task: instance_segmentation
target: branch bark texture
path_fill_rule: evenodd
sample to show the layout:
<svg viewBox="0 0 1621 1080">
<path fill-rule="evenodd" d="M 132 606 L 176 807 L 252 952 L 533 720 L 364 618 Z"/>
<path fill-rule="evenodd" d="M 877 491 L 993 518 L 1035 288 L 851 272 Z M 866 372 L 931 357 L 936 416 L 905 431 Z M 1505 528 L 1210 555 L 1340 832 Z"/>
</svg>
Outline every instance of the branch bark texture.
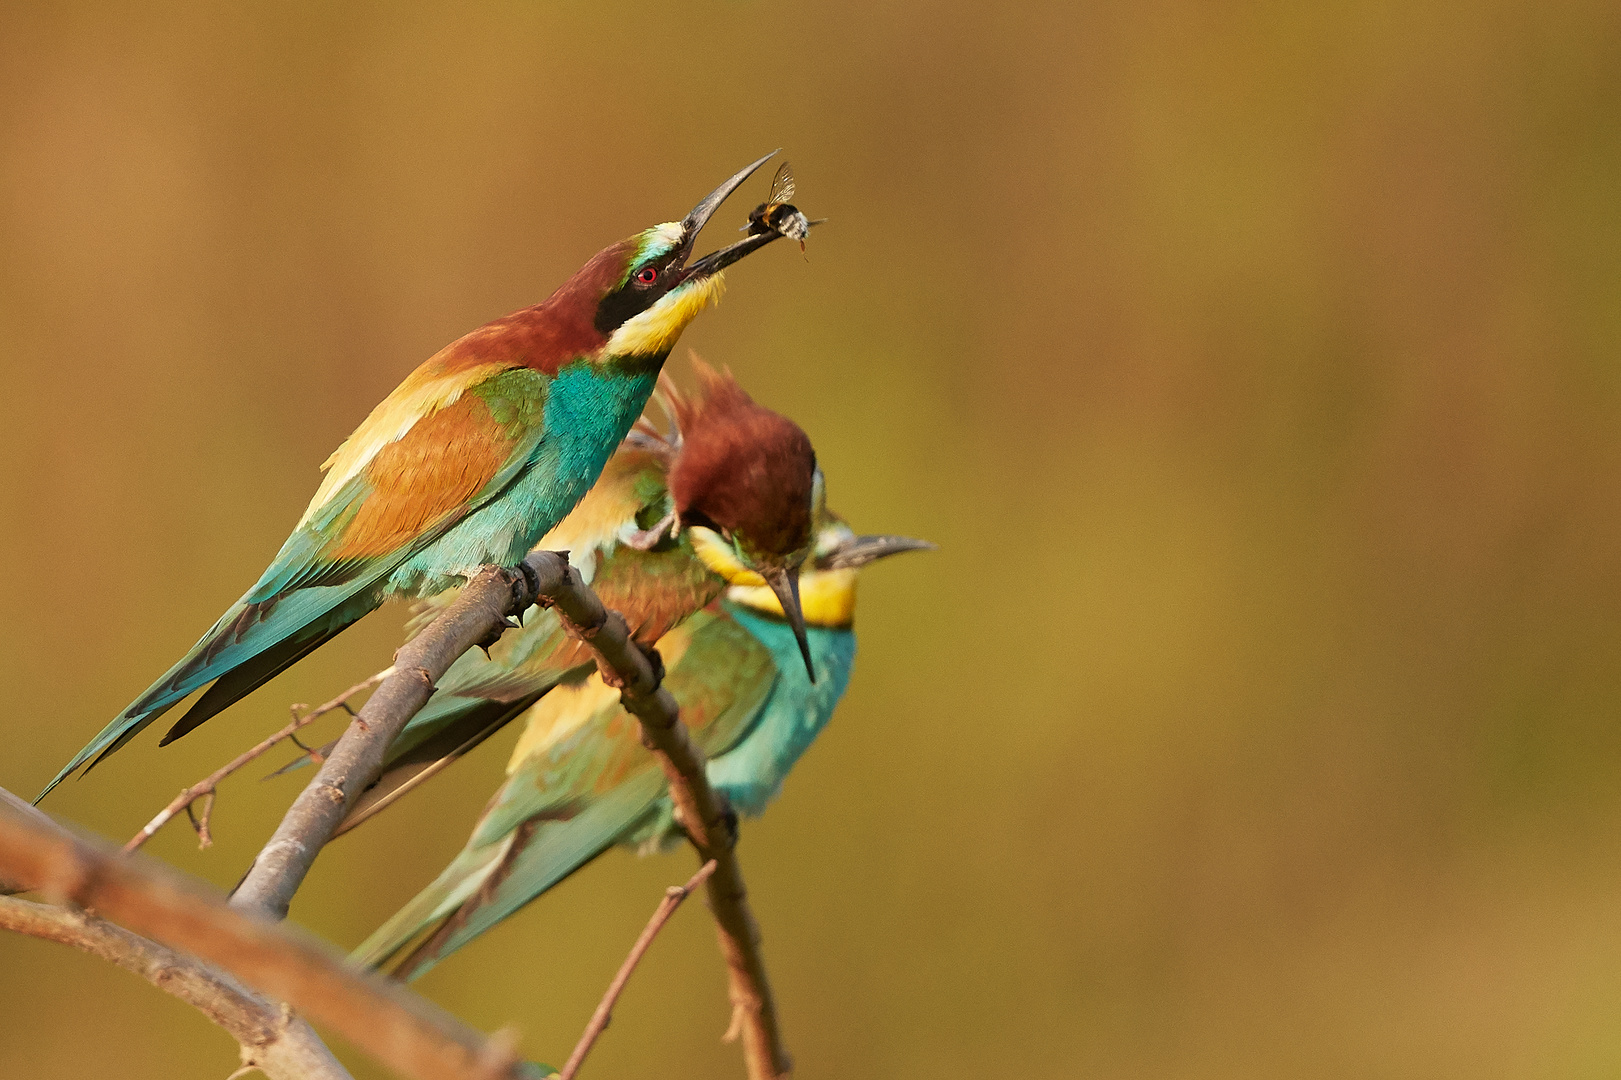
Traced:
<svg viewBox="0 0 1621 1080">
<path fill-rule="evenodd" d="M 646 651 L 633 639 L 621 614 L 606 610 L 575 569 L 562 560 L 565 585 L 549 595 L 566 628 L 594 649 L 603 681 L 620 689 L 622 706 L 639 720 L 642 740 L 665 772 L 678 818 L 702 860 L 717 864 L 706 884 L 707 898 L 716 922 L 720 947 L 728 968 L 730 997 L 734 1011 L 731 1030 L 740 1034 L 749 1080 L 771 1080 L 789 1075 L 793 1064 L 782 1039 L 775 1004 L 764 966 L 760 931 L 747 900 L 747 892 L 735 850 L 735 817 L 708 782 L 703 752 L 692 743 L 673 695 L 661 686 L 662 665 L 654 652 Z M 529 555 L 531 563 L 555 553 L 543 552 Z"/>
<path fill-rule="evenodd" d="M 419 1080 L 519 1080 L 533 1074 L 501 1040 L 487 1039 L 419 997 L 385 979 L 357 972 L 324 943 L 271 921 L 247 917 L 227 906 L 217 893 L 147 859 L 92 844 L 0 806 L 0 865 L 6 875 L 51 898 L 93 911 L 155 941 L 212 964 L 254 990 L 286 1002 L 302 1014 L 328 1026 L 400 1074 Z"/>
<path fill-rule="evenodd" d="M 234 907 L 273 919 L 282 919 L 319 851 L 331 837 L 358 796 L 378 777 L 388 745 L 433 694 L 435 683 L 467 648 L 496 641 L 510 618 L 537 602 L 556 609 L 569 632 L 593 648 L 604 682 L 621 690 L 622 707 L 639 719 L 642 739 L 666 775 L 678 817 L 703 861 L 717 863 L 705 886 L 728 971 L 733 1014 L 730 1031 L 740 1034 L 750 1080 L 775 1080 L 791 1071 L 761 953 L 761 934 L 751 911 L 735 847 L 735 817 L 708 782 L 703 753 L 692 743 L 673 695 L 661 686 L 662 666 L 656 653 L 635 643 L 621 614 L 606 610 L 562 552 L 533 551 L 517 569 L 483 568 L 438 618 L 396 653 L 393 673 L 378 687 L 260 853 L 231 901 Z"/>
<path fill-rule="evenodd" d="M 351 1080 L 350 1075 L 337 1061 L 311 1028 L 294 1014 L 257 996 L 217 969 L 82 911 L 0 896 L 0 928 L 73 947 L 123 968 L 193 1007 L 239 1042 L 242 1066 L 255 1068 L 275 1080 Z"/>
</svg>

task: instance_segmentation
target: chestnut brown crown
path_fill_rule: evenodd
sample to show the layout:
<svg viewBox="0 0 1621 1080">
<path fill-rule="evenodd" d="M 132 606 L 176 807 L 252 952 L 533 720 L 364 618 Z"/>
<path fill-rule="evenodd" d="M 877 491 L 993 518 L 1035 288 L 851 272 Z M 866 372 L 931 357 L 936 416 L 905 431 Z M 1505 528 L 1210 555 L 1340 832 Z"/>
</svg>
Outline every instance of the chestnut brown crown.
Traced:
<svg viewBox="0 0 1621 1080">
<path fill-rule="evenodd" d="M 694 356 L 699 389 L 691 395 L 676 394 L 667 385 L 663 395 L 679 433 L 680 445 L 667 482 L 681 526 L 707 526 L 734 544 L 751 563 L 781 566 L 801 561 L 811 546 L 813 518 L 820 487 L 815 454 L 807 434 L 793 421 L 756 403 L 728 371 L 717 371 Z"/>
</svg>

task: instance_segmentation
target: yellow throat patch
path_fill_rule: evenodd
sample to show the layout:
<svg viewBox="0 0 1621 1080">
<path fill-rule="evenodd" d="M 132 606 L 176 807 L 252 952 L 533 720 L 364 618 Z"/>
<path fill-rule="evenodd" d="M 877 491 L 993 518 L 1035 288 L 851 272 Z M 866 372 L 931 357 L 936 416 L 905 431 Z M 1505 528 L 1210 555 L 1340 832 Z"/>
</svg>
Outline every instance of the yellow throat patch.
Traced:
<svg viewBox="0 0 1621 1080">
<path fill-rule="evenodd" d="M 718 301 L 724 290 L 724 273 L 718 272 L 694 282 L 679 285 L 663 296 L 648 309 L 628 320 L 615 331 L 604 347 L 603 355 L 614 356 L 657 355 L 667 353 L 673 348 L 681 333 L 699 312 Z"/>
<path fill-rule="evenodd" d="M 852 625 L 855 605 L 856 569 L 809 571 L 802 574 L 799 584 L 801 608 L 806 625 L 828 629 L 842 629 Z M 770 588 L 763 585 L 734 585 L 727 593 L 728 599 L 761 613 L 781 618 L 784 614 L 779 600 Z"/>
</svg>

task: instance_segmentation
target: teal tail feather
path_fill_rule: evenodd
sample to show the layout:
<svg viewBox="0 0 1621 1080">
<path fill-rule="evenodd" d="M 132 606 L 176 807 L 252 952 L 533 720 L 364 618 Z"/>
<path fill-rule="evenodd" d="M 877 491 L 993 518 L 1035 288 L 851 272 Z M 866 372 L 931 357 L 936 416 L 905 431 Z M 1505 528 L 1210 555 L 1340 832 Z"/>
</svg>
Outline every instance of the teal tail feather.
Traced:
<svg viewBox="0 0 1621 1080">
<path fill-rule="evenodd" d="M 192 711 L 203 710 L 195 720 L 189 712 L 163 741 L 170 742 L 263 683 L 309 651 L 376 608 L 381 602 L 369 579 L 340 586 L 310 587 L 264 602 L 238 601 L 180 660 L 86 745 L 35 798 L 36 804 L 82 765 L 87 772 L 196 690 L 219 678 L 225 688 L 216 694 L 211 688 Z"/>
<path fill-rule="evenodd" d="M 272 679 L 358 621 L 358 617 L 330 625 L 313 634 L 300 634 L 287 638 L 220 677 L 165 734 L 158 745 L 165 746 L 193 730 L 204 722 Z"/>
</svg>

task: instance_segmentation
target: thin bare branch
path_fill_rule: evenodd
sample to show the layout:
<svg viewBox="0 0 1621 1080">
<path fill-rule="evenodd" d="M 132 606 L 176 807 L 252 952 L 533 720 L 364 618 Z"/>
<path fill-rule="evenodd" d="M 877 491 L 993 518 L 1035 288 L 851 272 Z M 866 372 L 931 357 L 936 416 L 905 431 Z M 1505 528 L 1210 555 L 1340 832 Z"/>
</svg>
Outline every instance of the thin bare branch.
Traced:
<svg viewBox="0 0 1621 1080">
<path fill-rule="evenodd" d="M 0 896 L 0 929 L 67 945 L 113 963 L 188 1004 L 231 1035 L 239 1043 L 243 1073 L 256 1069 L 275 1080 L 352 1080 L 309 1026 L 291 1013 L 255 995 L 213 967 L 81 911 Z"/>
<path fill-rule="evenodd" d="M 185 789 L 124 845 L 125 851 L 134 851 L 182 810 L 187 811 L 199 836 L 200 847 L 207 848 L 210 844 L 209 823 L 218 784 L 228 776 L 265 753 L 284 740 L 298 741 L 295 732 L 329 713 L 341 709 L 354 713 L 347 703 L 354 696 L 380 683 L 395 671 L 390 667 L 353 686 L 338 697 L 300 715 L 296 705 L 292 722 L 197 783 Z M 205 805 L 200 815 L 192 814 L 192 804 L 206 797 Z"/>
<path fill-rule="evenodd" d="M 350 968 L 329 946 L 293 928 L 233 910 L 217 892 L 149 859 L 93 844 L 0 805 L 0 870 L 54 900 L 91 910 L 139 934 L 213 964 L 254 990 L 284 1002 L 313 1020 L 327 1025 L 387 1066 L 416 1080 L 492 1080 L 533 1076 L 503 1039 L 487 1039 L 400 985 Z"/>
<path fill-rule="evenodd" d="M 673 695 L 660 685 L 663 672 L 656 653 L 635 643 L 620 613 L 607 611 L 571 566 L 567 568 L 566 586 L 548 594 L 570 632 L 593 647 L 604 682 L 620 689 L 622 706 L 640 721 L 642 740 L 655 757 L 667 779 L 678 818 L 702 860 L 714 860 L 717 868 L 707 883 L 707 897 L 716 922 L 720 947 L 728 968 L 730 997 L 734 1010 L 731 1029 L 740 1032 L 749 1080 L 773 1080 L 791 1073 L 792 1062 L 784 1044 L 762 954 L 760 930 L 747 901 L 746 889 L 736 854 L 735 816 L 708 782 L 703 752 L 692 743 Z M 551 553 L 531 553 L 529 561 Z"/>
<path fill-rule="evenodd" d="M 661 929 L 688 895 L 711 876 L 717 864 L 711 859 L 683 886 L 670 887 L 611 982 L 582 1035 L 560 1073 L 560 1080 L 572 1080 L 597 1039 L 610 1023 L 613 1008 L 634 970 Z"/>
</svg>

